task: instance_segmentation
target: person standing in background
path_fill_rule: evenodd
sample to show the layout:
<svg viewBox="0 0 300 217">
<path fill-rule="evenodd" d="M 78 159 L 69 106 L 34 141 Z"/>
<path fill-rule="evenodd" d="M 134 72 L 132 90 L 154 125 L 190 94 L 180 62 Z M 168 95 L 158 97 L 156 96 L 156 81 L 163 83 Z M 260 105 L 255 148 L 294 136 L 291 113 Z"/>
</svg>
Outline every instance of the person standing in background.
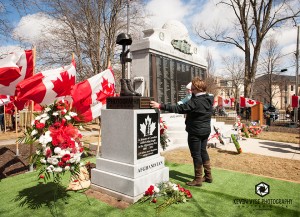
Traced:
<svg viewBox="0 0 300 217">
<path fill-rule="evenodd" d="M 194 77 L 192 81 L 191 89 L 192 95 L 191 99 L 184 104 L 177 105 L 161 104 L 157 103 L 159 102 L 151 101 L 150 104 L 151 108 L 156 108 L 170 112 L 182 114 L 186 114 L 186 118 L 185 122 L 186 126 L 186 130 L 188 133 L 188 144 L 191 155 L 193 159 L 194 171 L 194 179 L 186 184 L 190 186 L 202 186 L 202 181 L 211 183 L 212 179 L 210 163 L 210 159 L 207 150 L 207 146 L 208 138 L 211 132 L 211 122 L 213 99 L 210 95 L 206 93 L 207 88 L 207 84 L 202 80 L 198 77 Z M 204 177 L 202 177 L 202 167 L 204 167 Z"/>
<path fill-rule="evenodd" d="M 187 93 L 186 95 L 183 99 L 177 102 L 178 105 L 184 104 L 191 99 L 192 95 L 192 93 L 191 88 L 192 84 L 191 82 L 187 85 L 186 86 Z"/>
<path fill-rule="evenodd" d="M 3 131 L 5 131 L 5 127 L 4 112 L 4 105 L 0 105 L 0 123 L 1 131 L 5 132 Z"/>
</svg>

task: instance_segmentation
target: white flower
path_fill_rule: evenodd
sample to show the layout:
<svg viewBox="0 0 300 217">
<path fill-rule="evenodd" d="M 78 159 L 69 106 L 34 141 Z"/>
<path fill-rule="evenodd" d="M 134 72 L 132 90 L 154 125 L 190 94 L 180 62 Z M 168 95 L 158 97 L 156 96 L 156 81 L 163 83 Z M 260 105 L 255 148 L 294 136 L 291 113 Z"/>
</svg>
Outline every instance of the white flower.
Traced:
<svg viewBox="0 0 300 217">
<path fill-rule="evenodd" d="M 66 154 L 66 150 L 61 150 L 59 154 L 60 156 L 64 156 Z"/>
<path fill-rule="evenodd" d="M 48 162 L 44 159 L 46 158 L 41 158 L 40 161 L 42 164 L 46 164 Z"/>
<path fill-rule="evenodd" d="M 59 161 L 55 158 L 52 158 L 52 163 L 53 165 L 57 165 Z"/>
<path fill-rule="evenodd" d="M 59 155 L 62 150 L 60 147 L 56 147 L 54 150 L 54 153 Z"/>
<path fill-rule="evenodd" d="M 178 191 L 178 187 L 175 183 L 172 188 L 174 191 Z"/>
<path fill-rule="evenodd" d="M 80 130 L 83 130 L 84 129 L 81 124 L 79 127 Z"/>
<path fill-rule="evenodd" d="M 41 151 L 40 150 L 36 150 L 36 154 L 39 155 L 40 155 Z"/>
<path fill-rule="evenodd" d="M 63 168 L 67 171 L 70 170 L 70 166 L 65 166 L 65 168 Z"/>
<path fill-rule="evenodd" d="M 50 156 L 48 159 L 47 157 L 47 162 L 51 164 L 52 164 L 52 160 L 53 160 Z"/>
<path fill-rule="evenodd" d="M 69 161 L 71 163 L 73 163 L 77 160 L 75 158 L 71 158 Z"/>
<path fill-rule="evenodd" d="M 154 192 L 159 193 L 160 191 L 160 189 L 156 186 L 154 186 Z"/>
<path fill-rule="evenodd" d="M 67 113 L 67 110 L 65 109 L 61 110 L 65 113 Z"/>
<path fill-rule="evenodd" d="M 67 120 L 71 120 L 71 117 L 68 115 L 66 115 L 65 118 Z"/>
<path fill-rule="evenodd" d="M 45 107 L 45 111 L 48 112 L 51 110 L 48 106 L 46 109 Z"/>
<path fill-rule="evenodd" d="M 37 116 L 36 118 L 35 116 L 35 120 L 39 121 L 42 117 L 41 116 Z"/>
<path fill-rule="evenodd" d="M 40 122 L 40 123 L 44 123 L 45 125 L 46 121 L 45 119 L 41 119 Z"/>
<path fill-rule="evenodd" d="M 50 135 L 51 132 L 50 131 L 46 131 L 45 134 L 46 135 L 41 135 L 39 139 L 39 143 L 40 143 L 44 146 L 48 143 L 52 141 L 52 137 Z"/>
<path fill-rule="evenodd" d="M 58 116 L 60 114 L 57 112 L 53 112 L 52 116 L 53 115 L 54 116 Z"/>
<path fill-rule="evenodd" d="M 53 170 L 53 172 L 57 172 L 58 173 L 62 172 L 62 168 L 60 167 L 55 167 Z"/>
<path fill-rule="evenodd" d="M 35 120 L 32 120 L 31 125 L 32 126 L 36 125 L 35 124 Z"/>
<path fill-rule="evenodd" d="M 73 112 L 69 112 L 69 115 L 72 117 L 77 116 L 77 113 Z"/>
<path fill-rule="evenodd" d="M 38 132 L 38 131 L 34 129 L 31 133 L 31 136 L 33 136 L 37 134 Z"/>
<path fill-rule="evenodd" d="M 45 112 L 44 114 L 41 115 L 42 118 L 44 118 L 48 116 Z"/>
<path fill-rule="evenodd" d="M 53 171 L 54 167 L 55 166 L 51 165 L 47 167 L 46 171 L 49 173 L 51 173 Z"/>
</svg>

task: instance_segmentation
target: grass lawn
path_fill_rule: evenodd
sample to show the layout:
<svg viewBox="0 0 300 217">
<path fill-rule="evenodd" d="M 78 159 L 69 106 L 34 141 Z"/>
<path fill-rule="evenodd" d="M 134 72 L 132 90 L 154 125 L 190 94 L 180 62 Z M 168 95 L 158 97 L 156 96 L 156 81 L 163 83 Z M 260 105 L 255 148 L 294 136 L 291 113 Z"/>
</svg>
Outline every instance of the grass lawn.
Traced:
<svg viewBox="0 0 300 217">
<path fill-rule="evenodd" d="M 155 207 L 161 202 L 159 197 L 157 204 L 142 203 L 137 203 L 123 210 L 112 207 L 100 201 L 90 198 L 87 200 L 86 196 L 81 192 L 67 192 L 60 188 L 55 204 L 53 191 L 55 187 L 54 183 L 42 184 L 38 183 L 37 178 L 37 172 L 24 174 L 0 180 L 0 216 L 6 217 L 43 216 L 43 217 L 52 216 L 69 217 L 82 216 L 86 217 L 119 216 L 126 217 L 141 216 L 145 217 L 150 216 L 164 216 L 168 217 L 185 216 L 244 216 L 289 216 L 293 217 L 300 216 L 300 184 L 267 178 L 219 169 L 213 169 L 214 182 L 211 184 L 205 183 L 201 188 L 193 187 L 188 187 L 184 183 L 192 178 L 192 165 L 174 164 L 166 163 L 170 170 L 170 181 L 177 183 L 190 190 L 193 196 L 191 200 L 184 204 L 175 204 L 156 214 Z M 261 182 L 266 182 L 270 187 L 270 193 L 263 198 L 255 194 L 255 185 Z M 250 202 L 257 201 L 261 202 L 270 199 L 292 199 L 291 204 L 249 204 Z M 67 186 L 69 177 L 65 176 L 62 183 Z"/>
</svg>

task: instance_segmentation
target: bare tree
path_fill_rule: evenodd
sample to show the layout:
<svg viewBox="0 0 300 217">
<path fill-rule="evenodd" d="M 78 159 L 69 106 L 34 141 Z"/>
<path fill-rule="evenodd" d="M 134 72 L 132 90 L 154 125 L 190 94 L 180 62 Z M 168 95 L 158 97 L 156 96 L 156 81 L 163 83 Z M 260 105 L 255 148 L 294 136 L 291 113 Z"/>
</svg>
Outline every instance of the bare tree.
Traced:
<svg viewBox="0 0 300 217">
<path fill-rule="evenodd" d="M 7 18 L 7 14 L 9 13 L 7 9 L 7 3 L 4 1 L 0 0 L 0 36 L 2 40 L 6 37 L 2 37 L 5 36 L 9 35 L 9 34 L 11 30 L 9 23 L 9 20 Z"/>
<path fill-rule="evenodd" d="M 268 101 L 269 105 L 273 105 L 273 100 L 274 96 L 275 96 L 281 92 L 281 89 L 284 83 L 284 81 L 280 79 L 280 75 L 284 70 L 280 70 L 281 58 L 281 50 L 280 50 L 278 42 L 272 36 L 271 38 L 267 40 L 263 47 L 264 48 L 261 57 L 261 61 L 259 65 L 260 67 L 259 68 L 262 72 L 262 76 L 258 78 L 256 82 L 255 83 L 255 92 L 258 94 L 263 95 L 263 97 L 268 99 Z"/>
<path fill-rule="evenodd" d="M 54 21 L 43 29 L 43 36 L 36 46 L 40 63 L 43 65 L 66 64 L 70 62 L 70 57 L 73 52 L 76 56 L 76 66 L 80 81 L 98 73 L 107 68 L 110 62 L 119 61 L 114 57 L 118 57 L 115 53 L 116 45 L 115 41 L 117 36 L 120 32 L 126 32 L 126 13 L 127 1 L 123 0 L 113 0 L 109 1 L 103 0 L 54 0 L 50 1 L 46 0 L 31 0 L 31 7 L 36 6 L 37 10 L 42 12 L 43 16 L 47 16 Z M 132 12 L 130 15 L 131 18 L 139 16 L 132 13 L 140 13 L 141 10 L 133 10 L 139 5 L 133 3 L 137 1 L 131 1 Z M 28 0 L 24 7 L 28 7 Z M 18 2 L 23 0 L 14 0 Z"/>
<path fill-rule="evenodd" d="M 296 24 L 295 18 L 299 18 L 300 10 L 299 0 L 292 1 L 290 0 L 228 0 L 224 1 L 220 1 L 220 5 L 228 6 L 234 13 L 237 22 L 232 29 L 221 29 L 220 26 L 213 26 L 216 28 L 211 31 L 207 29 L 203 29 L 200 25 L 195 28 L 200 38 L 211 41 L 235 46 L 241 50 L 244 54 L 245 63 L 244 94 L 247 97 L 252 97 L 252 93 L 253 89 L 252 85 L 255 80 L 259 55 L 261 50 L 262 43 L 270 29 L 276 28 L 288 23 L 288 21 L 292 21 Z"/>
<path fill-rule="evenodd" d="M 237 100 L 239 98 L 240 94 L 240 90 L 243 84 L 244 78 L 244 61 L 242 57 L 235 55 L 231 56 L 223 57 L 222 60 L 223 63 L 227 72 L 229 72 L 229 79 L 231 82 L 233 88 L 234 98 Z"/>
<path fill-rule="evenodd" d="M 215 73 L 215 66 L 212 54 L 211 54 L 210 50 L 207 50 L 206 54 L 206 58 L 205 58 L 208 64 L 207 67 L 207 74 L 206 81 L 208 88 L 207 87 L 207 91 L 215 96 L 219 95 L 218 94 L 218 87 L 217 89 L 216 79 L 214 75 Z"/>
</svg>

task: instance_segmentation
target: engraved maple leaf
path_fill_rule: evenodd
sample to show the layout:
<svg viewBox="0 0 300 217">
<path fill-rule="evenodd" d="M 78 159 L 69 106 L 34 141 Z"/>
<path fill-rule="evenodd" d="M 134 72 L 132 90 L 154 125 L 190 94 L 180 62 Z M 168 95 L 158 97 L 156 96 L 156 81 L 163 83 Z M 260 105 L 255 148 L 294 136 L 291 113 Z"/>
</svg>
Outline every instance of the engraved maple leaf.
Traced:
<svg viewBox="0 0 300 217">
<path fill-rule="evenodd" d="M 143 136 L 149 135 L 153 135 L 153 132 L 156 128 L 156 123 L 154 122 L 152 122 L 152 120 L 149 116 L 149 114 L 145 120 L 145 123 L 141 124 L 140 125 L 140 131 L 145 135 Z M 147 130 L 147 126 L 149 127 L 149 131 Z"/>
<path fill-rule="evenodd" d="M 57 93 L 56 97 L 71 95 L 71 88 L 75 83 L 75 76 L 71 75 L 69 78 L 69 74 L 68 71 L 65 71 L 60 73 L 62 79 L 61 81 L 58 77 L 57 80 L 51 80 L 51 81 L 53 84 L 54 85 L 53 90 L 54 91 Z"/>
</svg>

